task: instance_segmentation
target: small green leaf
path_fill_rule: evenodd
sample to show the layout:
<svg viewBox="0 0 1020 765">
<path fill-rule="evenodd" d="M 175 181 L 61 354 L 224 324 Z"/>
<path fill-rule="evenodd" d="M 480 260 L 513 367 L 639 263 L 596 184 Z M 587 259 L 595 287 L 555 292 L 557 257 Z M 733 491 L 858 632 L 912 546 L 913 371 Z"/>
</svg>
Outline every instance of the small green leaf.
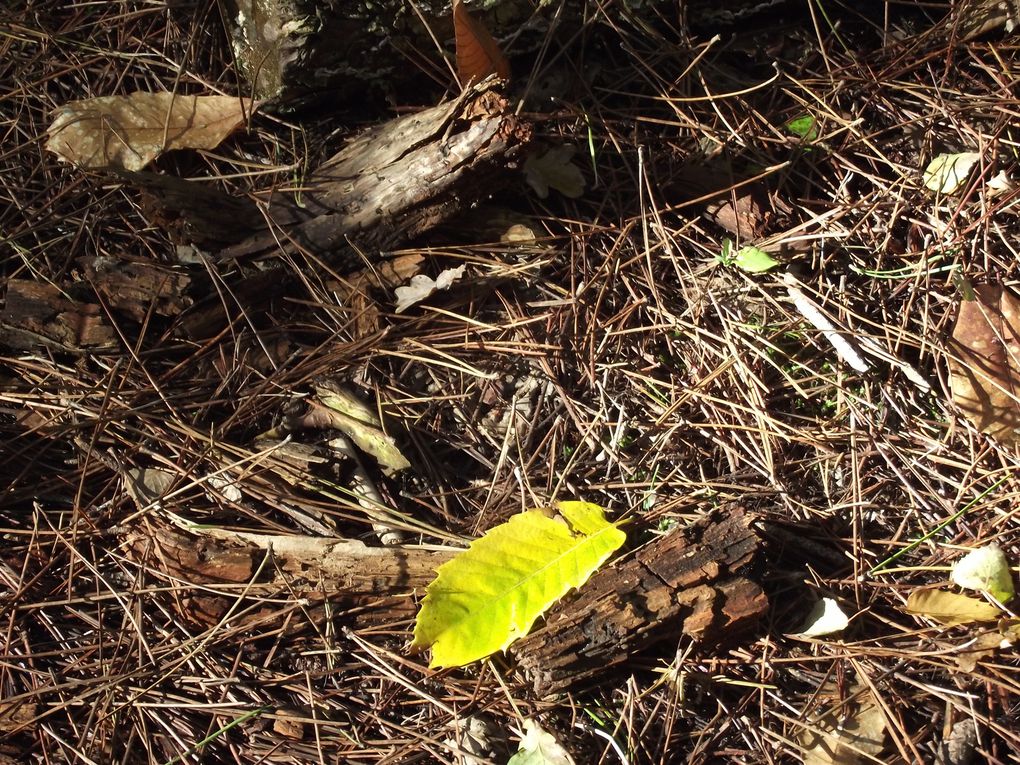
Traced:
<svg viewBox="0 0 1020 765">
<path fill-rule="evenodd" d="M 987 592 L 995 599 L 1004 604 L 1013 598 L 1015 590 L 1011 572 L 1004 553 L 997 545 L 991 544 L 970 552 L 953 566 L 951 578 L 954 583 L 963 588 Z"/>
<path fill-rule="evenodd" d="M 819 134 L 814 116 L 805 114 L 787 122 L 785 126 L 787 131 L 792 134 L 797 136 L 807 142 L 811 142 L 817 139 Z"/>
<path fill-rule="evenodd" d="M 781 264 L 765 251 L 752 246 L 748 246 L 740 249 L 732 259 L 732 264 L 745 271 L 753 273 L 760 273 L 765 272 Z"/>
<path fill-rule="evenodd" d="M 506 523 L 494 528 L 453 559 L 439 567 L 435 580 L 428 587 L 415 624 L 412 648 L 432 647 L 431 668 L 462 666 L 502 650 L 528 633 L 539 616 L 571 589 L 580 586 L 625 540 L 624 532 L 606 520 L 602 508 L 592 503 L 559 501 L 555 508 L 564 519 L 550 518 L 541 510 L 530 510 L 513 517 Z"/>
</svg>

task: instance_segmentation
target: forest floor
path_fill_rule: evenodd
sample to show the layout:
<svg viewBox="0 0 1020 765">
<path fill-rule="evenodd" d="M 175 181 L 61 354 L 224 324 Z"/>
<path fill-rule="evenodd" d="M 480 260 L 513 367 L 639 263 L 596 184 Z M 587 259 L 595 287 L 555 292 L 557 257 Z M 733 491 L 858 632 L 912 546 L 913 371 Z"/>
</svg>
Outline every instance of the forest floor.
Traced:
<svg viewBox="0 0 1020 765">
<path fill-rule="evenodd" d="M 46 0 L 0 11 L 0 233 L 5 297 L 0 320 L 0 763 L 508 762 L 527 720 L 535 720 L 581 763 L 1020 763 L 1020 683 L 1011 616 L 955 626 L 907 612 L 907 598 L 925 588 L 952 591 L 949 568 L 970 550 L 996 543 L 1014 568 L 1020 559 L 1015 403 L 968 413 L 951 387 L 953 323 L 970 285 L 1010 285 L 1019 275 L 1016 167 L 1020 46 L 999 29 L 968 37 L 945 6 L 873 3 L 869 16 L 837 3 L 795 3 L 796 13 L 703 32 L 666 17 L 637 24 L 612 4 L 592 4 L 582 28 L 559 27 L 546 59 L 508 49 L 515 72 L 507 96 L 535 126 L 534 152 L 573 147 L 565 189 L 541 197 L 523 173 L 509 173 L 504 188 L 395 253 L 363 253 L 375 264 L 404 255 L 429 276 L 464 265 L 461 280 L 396 313 L 393 282 L 366 280 L 288 255 L 269 260 L 289 275 L 289 290 L 267 302 L 230 286 L 266 265 L 217 260 L 172 238 L 123 182 L 61 163 L 44 145 L 53 110 L 72 100 L 140 91 L 243 94 L 216 3 L 80 3 Z M 209 562 L 211 531 L 412 543 L 429 553 L 464 544 L 524 509 L 575 498 L 628 519 L 626 555 L 714 513 L 749 512 L 764 553 L 748 571 L 770 599 L 766 616 L 743 633 L 701 642 L 674 630 L 584 687 L 545 696 L 505 656 L 439 673 L 407 649 L 422 588 L 346 597 L 336 582 L 300 581 L 268 547 L 232 586 L 190 578 L 159 540 L 172 532 L 192 534 L 194 563 Z M 168 153 L 150 168 L 240 194 L 286 186 L 364 126 L 455 96 L 454 81 L 421 90 L 421 102 L 359 107 L 280 118 L 261 113 L 215 150 Z M 378 413 L 409 466 L 396 473 L 338 455 L 336 434 L 305 413 L 323 383 L 346 386 Z M 171 300 L 123 303 L 88 266 L 99 260 L 187 277 L 190 286 Z M 941 152 L 978 153 L 959 189 L 926 189 L 924 169 Z M 841 630 L 808 637 L 802 627 L 815 604 L 832 601 L 850 620 Z M 223 310 L 216 331 L 196 334 L 186 317 L 203 299 Z M 14 297 L 48 296 L 54 314 L 29 326 Z M 54 321 L 71 331 L 47 338 Z"/>
</svg>

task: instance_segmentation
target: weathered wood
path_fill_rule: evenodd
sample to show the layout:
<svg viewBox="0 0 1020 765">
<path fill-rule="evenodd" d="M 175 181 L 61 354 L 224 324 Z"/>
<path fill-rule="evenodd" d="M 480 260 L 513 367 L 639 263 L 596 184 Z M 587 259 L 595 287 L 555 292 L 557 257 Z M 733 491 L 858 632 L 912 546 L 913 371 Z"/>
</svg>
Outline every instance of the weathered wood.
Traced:
<svg viewBox="0 0 1020 765">
<path fill-rule="evenodd" d="M 226 616 L 242 593 L 253 603 L 235 623 L 250 628 L 277 624 L 289 610 L 278 605 L 281 596 L 300 604 L 307 621 L 318 624 L 327 617 L 326 600 L 357 611 L 356 625 L 365 625 L 413 617 L 415 601 L 407 595 L 416 588 L 423 589 L 434 576 L 435 569 L 457 552 L 453 550 L 416 548 L 411 546 L 370 547 L 358 541 L 325 537 L 256 534 L 209 528 L 192 533 L 162 524 L 150 523 L 130 527 L 122 532 L 123 546 L 127 557 L 171 580 L 178 593 L 176 599 L 181 617 L 204 626 L 217 623 Z M 257 602 L 262 597 L 272 598 L 277 605 L 258 609 Z M 289 628 L 300 629 L 301 623 L 290 623 Z"/>
<path fill-rule="evenodd" d="M 195 238 L 200 245 L 226 245 L 217 256 L 223 260 L 272 254 L 310 252 L 344 272 L 361 267 L 381 250 L 394 249 L 484 199 L 514 179 L 513 168 L 532 131 L 528 123 L 511 113 L 495 82 L 489 81 L 469 89 L 456 100 L 390 121 L 364 132 L 307 177 L 299 188 L 272 190 L 256 203 L 176 179 L 146 174 L 122 174 L 121 179 L 144 190 L 151 220 L 170 227 L 173 234 L 184 239 Z M 188 194 L 190 187 L 202 193 Z"/>
<path fill-rule="evenodd" d="M 510 650 L 542 696 L 591 683 L 597 676 L 662 641 L 684 634 L 698 640 L 732 637 L 753 624 L 767 610 L 767 598 L 759 586 L 741 574 L 754 564 L 760 541 L 751 527 L 753 517 L 734 507 L 720 521 L 711 518 L 687 528 L 677 530 L 643 548 L 630 561 L 598 571 L 573 598 L 551 612 L 543 627 L 516 643 Z"/>
<path fill-rule="evenodd" d="M 106 256 L 92 256 L 78 259 L 86 279 L 108 306 L 121 312 L 138 322 L 143 322 L 150 313 L 163 316 L 175 316 L 190 306 L 193 301 L 185 294 L 191 279 L 182 272 L 149 263 L 127 261 Z"/>
<path fill-rule="evenodd" d="M 452 102 L 386 122 L 359 135 L 340 152 L 314 171 L 294 196 L 276 192 L 264 209 L 272 227 L 220 252 L 220 258 L 236 258 L 283 250 L 291 252 L 306 250 L 319 254 L 347 255 L 344 264 L 351 267 L 363 265 L 349 246 L 349 240 L 356 242 L 361 250 L 385 250 L 397 247 L 492 194 L 514 177 L 507 171 L 531 137 L 531 126 L 509 111 L 507 102 L 492 81 L 474 87 Z"/>
<path fill-rule="evenodd" d="M 8 280 L 4 306 L 0 314 L 0 344 L 17 349 L 31 349 L 41 345 L 68 351 L 108 348 L 117 345 L 118 335 L 105 319 L 100 305 L 88 300 L 74 300 L 55 285 L 28 280 Z"/>
<path fill-rule="evenodd" d="M 124 533 L 124 543 L 130 555 L 137 560 L 157 558 L 163 563 L 165 573 L 183 581 L 199 584 L 260 584 L 260 589 L 286 587 L 298 597 L 312 592 L 341 595 L 385 595 L 424 587 L 435 577 L 435 569 L 454 555 L 457 549 L 430 549 L 407 546 L 371 547 L 357 540 L 323 537 L 259 534 L 211 528 L 188 532 L 164 525 L 152 525 L 147 528 L 133 527 Z M 261 565 L 268 554 L 271 565 Z M 261 566 L 262 575 L 255 577 Z"/>
</svg>

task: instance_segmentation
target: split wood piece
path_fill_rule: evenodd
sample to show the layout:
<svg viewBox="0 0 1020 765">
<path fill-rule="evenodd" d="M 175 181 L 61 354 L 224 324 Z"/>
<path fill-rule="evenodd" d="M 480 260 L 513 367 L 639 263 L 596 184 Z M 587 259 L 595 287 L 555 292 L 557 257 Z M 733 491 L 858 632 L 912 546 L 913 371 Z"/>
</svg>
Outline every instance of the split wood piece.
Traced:
<svg viewBox="0 0 1020 765">
<path fill-rule="evenodd" d="M 287 592 L 287 598 L 304 598 L 312 607 L 321 606 L 326 597 L 340 596 L 354 605 L 400 594 L 407 617 L 413 615 L 414 603 L 406 594 L 417 588 L 423 588 L 434 578 L 436 569 L 455 555 L 459 550 L 406 546 L 370 547 L 359 541 L 326 537 L 260 534 L 209 528 L 187 531 L 152 521 L 128 529 L 121 535 L 127 557 L 177 581 L 197 586 L 180 603 L 185 616 L 199 623 L 213 623 L 223 616 L 241 591 L 254 598 Z M 221 597 L 210 593 L 210 588 L 232 584 Z M 382 612 L 388 621 L 400 614 L 391 607 Z"/>
<path fill-rule="evenodd" d="M 105 256 L 94 256 L 79 259 L 85 278 L 108 306 L 125 314 L 135 321 L 141 323 L 152 313 L 163 316 L 175 316 L 190 306 L 193 301 L 184 294 L 191 280 L 186 274 L 153 264 L 127 261 Z"/>
<path fill-rule="evenodd" d="M 28 280 L 8 280 L 4 306 L 0 314 L 0 344 L 19 350 L 27 350 L 42 346 L 68 351 L 94 350 L 115 347 L 119 336 L 105 319 L 100 305 L 86 300 L 75 300 L 55 285 Z"/>
<path fill-rule="evenodd" d="M 742 575 L 753 567 L 761 542 L 751 527 L 754 517 L 737 506 L 687 528 L 674 531 L 641 549 L 630 561 L 597 572 L 572 598 L 550 613 L 543 627 L 514 644 L 510 649 L 541 696 L 591 684 L 601 674 L 624 663 L 660 641 L 675 640 L 682 634 L 700 641 L 732 638 L 753 625 L 765 613 L 769 601 L 759 585 Z"/>
<path fill-rule="evenodd" d="M 332 255 L 337 266 L 350 270 L 364 265 L 361 256 L 350 243 L 367 252 L 394 249 L 486 198 L 514 177 L 506 169 L 516 167 L 516 159 L 531 137 L 531 126 L 511 113 L 493 79 L 471 88 L 456 100 L 416 113 L 401 117 L 365 131 L 303 181 L 299 196 L 293 199 L 278 192 L 270 199 L 265 211 L 271 228 L 222 251 L 219 258 L 238 258 L 284 251 Z"/>
</svg>

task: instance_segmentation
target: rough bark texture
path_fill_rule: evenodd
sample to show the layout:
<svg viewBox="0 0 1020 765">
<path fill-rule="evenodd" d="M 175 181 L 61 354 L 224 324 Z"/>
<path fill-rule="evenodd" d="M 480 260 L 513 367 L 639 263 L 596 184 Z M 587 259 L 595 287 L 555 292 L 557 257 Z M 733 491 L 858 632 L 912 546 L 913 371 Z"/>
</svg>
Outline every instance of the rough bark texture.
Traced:
<svg viewBox="0 0 1020 765">
<path fill-rule="evenodd" d="M 126 556 L 170 579 L 180 591 L 177 601 L 182 617 L 201 624 L 214 624 L 224 617 L 242 594 L 256 600 L 263 597 L 301 602 L 310 621 L 317 622 L 326 617 L 323 608 L 326 598 L 342 598 L 348 607 L 371 603 L 374 608 L 359 615 L 368 623 L 405 618 L 413 615 L 414 601 L 408 596 L 415 588 L 424 588 L 434 576 L 436 568 L 455 554 L 456 550 L 433 550 L 406 546 L 370 547 L 358 541 L 324 537 L 254 534 L 207 528 L 192 534 L 166 525 L 151 523 L 126 529 L 122 534 Z M 248 612 L 246 624 L 265 624 L 281 617 L 282 609 L 278 606 Z"/>
<path fill-rule="evenodd" d="M 75 300 L 55 285 L 28 280 L 8 280 L 4 309 L 0 313 L 0 344 L 15 349 L 31 349 L 40 345 L 66 351 L 93 350 L 114 347 L 118 338 L 116 332 L 107 322 L 99 304 L 86 300 Z"/>
<path fill-rule="evenodd" d="M 339 270 L 349 271 L 364 265 L 361 254 L 396 248 L 488 196 L 513 180 L 518 156 L 531 137 L 531 126 L 510 112 L 494 81 L 473 87 L 453 101 L 386 122 L 361 134 L 306 178 L 298 189 L 273 191 L 257 204 L 201 188 L 202 194 L 188 194 L 194 183 L 148 175 L 125 176 L 126 181 L 139 186 L 145 192 L 150 216 L 183 238 L 204 245 L 230 243 L 219 252 L 219 260 L 280 253 L 310 252 Z"/>
<path fill-rule="evenodd" d="M 299 200 L 283 194 L 275 194 L 264 209 L 272 228 L 221 252 L 222 259 L 249 256 L 282 249 L 292 252 L 304 250 L 319 254 L 349 253 L 347 266 L 362 265 L 347 243 L 350 238 L 364 250 L 383 250 L 397 247 L 489 195 L 514 177 L 507 171 L 531 137 L 531 126 L 509 112 L 507 103 L 491 81 L 472 88 L 452 102 L 386 122 L 359 135 L 340 152 L 314 171 L 301 187 Z"/>
<path fill-rule="evenodd" d="M 719 520 L 711 519 L 663 537 L 639 551 L 635 558 L 596 573 L 574 598 L 549 615 L 544 626 L 510 648 L 541 695 L 589 684 L 600 674 L 657 643 L 684 634 L 699 640 L 730 638 L 755 623 L 768 607 L 767 598 L 759 586 L 741 574 L 751 567 L 759 550 L 759 539 L 751 528 L 752 516 L 735 507 Z"/>
</svg>

